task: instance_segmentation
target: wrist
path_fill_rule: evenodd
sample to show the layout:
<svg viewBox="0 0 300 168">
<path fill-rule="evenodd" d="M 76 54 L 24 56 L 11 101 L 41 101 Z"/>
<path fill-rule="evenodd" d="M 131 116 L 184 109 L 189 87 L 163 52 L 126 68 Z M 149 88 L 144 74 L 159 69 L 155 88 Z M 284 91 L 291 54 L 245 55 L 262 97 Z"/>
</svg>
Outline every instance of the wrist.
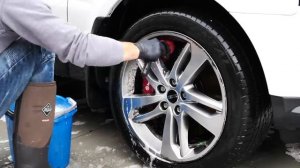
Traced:
<svg viewBox="0 0 300 168">
<path fill-rule="evenodd" d="M 134 43 L 128 42 L 122 42 L 124 53 L 124 61 L 128 61 L 138 59 L 140 54 L 140 50 L 139 49 Z"/>
</svg>

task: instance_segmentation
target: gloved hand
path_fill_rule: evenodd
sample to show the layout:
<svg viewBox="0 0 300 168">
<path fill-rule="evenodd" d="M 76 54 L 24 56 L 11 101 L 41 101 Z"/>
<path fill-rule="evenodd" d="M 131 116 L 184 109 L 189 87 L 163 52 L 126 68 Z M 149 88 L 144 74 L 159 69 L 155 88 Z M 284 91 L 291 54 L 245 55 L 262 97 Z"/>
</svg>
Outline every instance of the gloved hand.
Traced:
<svg viewBox="0 0 300 168">
<path fill-rule="evenodd" d="M 146 62 L 154 62 L 158 60 L 161 56 L 166 54 L 166 46 L 156 38 L 149 40 L 144 40 L 139 42 L 135 44 L 138 48 L 140 51 L 139 59 L 141 59 L 145 61 Z"/>
</svg>

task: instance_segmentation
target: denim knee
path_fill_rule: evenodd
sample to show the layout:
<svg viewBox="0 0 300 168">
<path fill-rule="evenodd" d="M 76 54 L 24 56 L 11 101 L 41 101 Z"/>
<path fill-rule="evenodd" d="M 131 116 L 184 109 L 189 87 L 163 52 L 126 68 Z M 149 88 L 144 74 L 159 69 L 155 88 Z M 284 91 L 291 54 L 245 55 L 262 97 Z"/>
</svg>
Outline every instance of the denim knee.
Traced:
<svg viewBox="0 0 300 168">
<path fill-rule="evenodd" d="M 41 53 L 42 57 L 41 64 L 44 64 L 48 62 L 48 61 L 53 62 L 55 59 L 55 54 L 53 52 L 46 50 L 48 49 L 42 48 L 41 49 Z"/>
<path fill-rule="evenodd" d="M 31 82 L 38 83 L 45 83 L 54 81 L 54 68 L 55 58 L 55 54 L 43 48 L 40 49 L 40 54 L 41 60 L 37 62 L 36 61 L 36 66 L 35 71 L 31 80 Z"/>
<path fill-rule="evenodd" d="M 32 57 L 33 52 L 34 54 L 35 49 L 34 45 L 22 39 L 20 39 L 16 41 L 10 46 L 0 54 L 0 78 L 4 77 L 7 73 L 10 73 L 11 69 L 19 64 L 25 60 L 27 61 L 26 66 L 26 68 L 24 68 L 24 73 L 26 72 L 27 75 L 30 75 L 32 72 L 34 68 L 35 62 L 34 57 Z"/>
</svg>

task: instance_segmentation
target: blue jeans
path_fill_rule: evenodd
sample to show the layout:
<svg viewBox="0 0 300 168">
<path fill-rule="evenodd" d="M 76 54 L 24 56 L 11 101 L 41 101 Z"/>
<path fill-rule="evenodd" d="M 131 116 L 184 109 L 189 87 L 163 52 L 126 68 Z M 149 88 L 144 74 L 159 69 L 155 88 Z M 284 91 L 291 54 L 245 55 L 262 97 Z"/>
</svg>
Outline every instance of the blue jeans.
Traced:
<svg viewBox="0 0 300 168">
<path fill-rule="evenodd" d="M 0 119 L 5 113 L 11 104 L 17 100 L 24 90 L 29 83 L 46 83 L 54 81 L 54 67 L 55 55 L 47 50 L 35 45 L 28 42 L 23 39 L 19 39 L 12 44 L 4 51 L 0 55 Z"/>
</svg>

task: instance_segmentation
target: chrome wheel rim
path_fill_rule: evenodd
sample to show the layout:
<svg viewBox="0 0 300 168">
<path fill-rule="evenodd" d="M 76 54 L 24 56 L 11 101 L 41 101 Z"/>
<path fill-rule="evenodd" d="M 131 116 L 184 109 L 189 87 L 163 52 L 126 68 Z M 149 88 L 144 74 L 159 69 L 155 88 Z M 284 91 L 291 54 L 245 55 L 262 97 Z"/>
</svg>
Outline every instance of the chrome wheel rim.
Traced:
<svg viewBox="0 0 300 168">
<path fill-rule="evenodd" d="M 155 92 L 152 95 L 136 93 L 138 72 L 144 66 L 144 62 L 140 60 L 124 63 L 121 72 L 121 91 L 123 115 L 128 125 L 135 137 L 139 139 L 140 144 L 149 155 L 168 162 L 183 162 L 196 160 L 207 154 L 216 144 L 222 134 L 226 119 L 227 107 L 227 102 L 224 83 L 221 74 L 216 65 L 210 56 L 202 46 L 192 39 L 180 33 L 171 31 L 158 31 L 141 38 L 141 40 L 146 39 L 166 37 L 171 38 L 182 45 L 175 54 L 174 61 L 169 69 L 161 59 L 157 62 L 151 63 L 151 68 L 152 72 L 145 77 Z M 207 76 L 207 81 L 213 76 L 214 81 L 205 82 L 202 76 Z M 143 112 L 144 108 L 151 106 L 150 110 Z M 211 93 L 206 90 L 217 90 L 216 93 Z M 209 88 L 212 82 L 213 89 Z M 204 90 L 204 86 L 209 89 Z M 207 75 L 208 71 L 211 75 Z"/>
</svg>

